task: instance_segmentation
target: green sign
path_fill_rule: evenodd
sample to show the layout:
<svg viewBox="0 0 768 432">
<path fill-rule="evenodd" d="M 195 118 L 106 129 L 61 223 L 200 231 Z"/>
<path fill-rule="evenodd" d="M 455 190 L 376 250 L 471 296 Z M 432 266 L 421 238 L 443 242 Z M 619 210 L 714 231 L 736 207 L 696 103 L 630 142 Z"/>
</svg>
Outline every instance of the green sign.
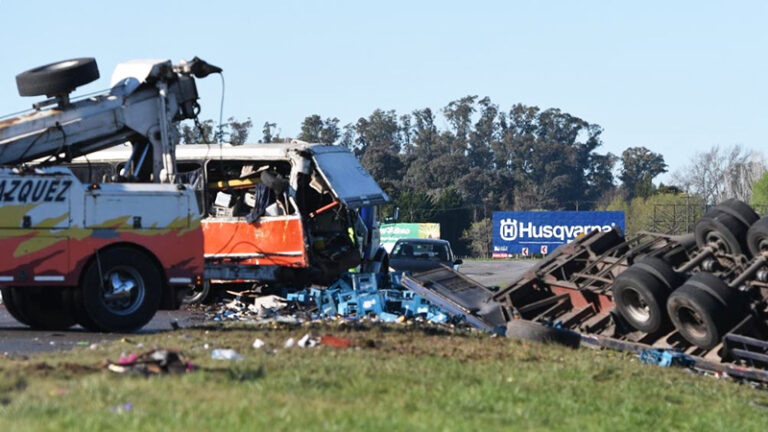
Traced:
<svg viewBox="0 0 768 432">
<path fill-rule="evenodd" d="M 398 239 L 409 238 L 429 238 L 440 239 L 440 227 L 439 223 L 395 223 L 393 224 L 382 224 L 380 227 L 380 241 L 387 251 L 391 251 L 394 244 Z"/>
</svg>

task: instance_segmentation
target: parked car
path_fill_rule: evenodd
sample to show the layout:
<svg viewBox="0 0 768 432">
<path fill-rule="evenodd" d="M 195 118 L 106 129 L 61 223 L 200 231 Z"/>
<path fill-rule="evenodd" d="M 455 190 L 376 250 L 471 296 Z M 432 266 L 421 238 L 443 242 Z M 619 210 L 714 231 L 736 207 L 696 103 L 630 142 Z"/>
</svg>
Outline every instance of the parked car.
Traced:
<svg viewBox="0 0 768 432">
<path fill-rule="evenodd" d="M 390 267 L 394 270 L 400 272 L 409 271 L 415 273 L 437 268 L 444 265 L 458 270 L 458 266 L 463 263 L 461 259 L 456 259 L 448 241 L 439 239 L 399 239 L 395 244 L 390 255 Z"/>
</svg>

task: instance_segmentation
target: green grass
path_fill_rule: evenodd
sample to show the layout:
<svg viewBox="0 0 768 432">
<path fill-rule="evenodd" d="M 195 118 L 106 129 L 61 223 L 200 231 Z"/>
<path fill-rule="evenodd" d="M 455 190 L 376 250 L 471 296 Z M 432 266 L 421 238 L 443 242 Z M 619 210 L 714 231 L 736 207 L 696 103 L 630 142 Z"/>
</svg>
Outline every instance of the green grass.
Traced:
<svg viewBox="0 0 768 432">
<path fill-rule="evenodd" d="M 108 343 L 95 350 L 79 349 L 70 352 L 40 355 L 25 360 L 0 358 L 0 431 L 178 431 L 341 430 L 431 431 L 444 430 L 765 430 L 768 425 L 768 393 L 745 385 L 693 375 L 684 370 L 660 368 L 641 364 L 631 356 L 614 352 L 583 350 L 573 351 L 559 347 L 517 342 L 475 334 L 437 334 L 433 331 L 408 327 L 357 329 L 321 327 L 317 333 L 347 337 L 357 341 L 360 348 L 281 349 L 272 354 L 250 348 L 255 336 L 264 339 L 270 346 L 280 348 L 287 337 L 301 337 L 308 329 L 265 329 L 185 330 L 157 335 L 130 337 L 129 341 Z M 106 358 L 116 359 L 122 352 L 138 352 L 153 346 L 181 348 L 202 370 L 181 376 L 138 377 L 76 367 L 72 364 L 97 366 Z M 234 348 L 246 357 L 244 362 L 211 361 L 209 347 Z M 130 412 L 116 413 L 109 408 L 127 403 L 134 405 Z"/>
</svg>

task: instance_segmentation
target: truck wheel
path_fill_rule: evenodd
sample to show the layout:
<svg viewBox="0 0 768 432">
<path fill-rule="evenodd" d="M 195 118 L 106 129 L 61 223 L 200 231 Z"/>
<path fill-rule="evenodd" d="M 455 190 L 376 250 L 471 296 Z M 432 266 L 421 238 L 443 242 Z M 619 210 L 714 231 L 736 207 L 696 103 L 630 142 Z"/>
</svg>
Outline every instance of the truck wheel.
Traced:
<svg viewBox="0 0 768 432">
<path fill-rule="evenodd" d="M 664 308 L 670 291 L 665 282 L 655 276 L 642 267 L 632 266 L 617 277 L 612 286 L 613 295 L 617 311 L 633 328 L 648 333 L 655 333 L 669 324 Z"/>
<path fill-rule="evenodd" d="M 579 334 L 573 331 L 546 326 L 539 323 L 520 319 L 513 319 L 507 323 L 506 332 L 506 337 L 511 339 L 522 340 L 530 340 L 545 343 L 554 343 L 567 346 L 573 348 L 579 348 L 581 338 Z"/>
<path fill-rule="evenodd" d="M 77 323 L 85 329 L 89 331 L 96 332 L 102 331 L 100 327 L 89 317 L 85 310 L 81 287 L 74 287 L 67 290 L 64 295 L 65 302 L 72 311 Z"/>
<path fill-rule="evenodd" d="M 86 314 L 100 330 L 110 332 L 128 332 L 137 330 L 149 322 L 158 310 L 162 295 L 162 276 L 152 259 L 144 253 L 128 247 L 117 247 L 99 253 L 86 270 L 81 288 L 82 302 Z"/>
<path fill-rule="evenodd" d="M 12 287 L 7 287 L 3 286 L 5 287 L 0 287 L 0 293 L 2 293 L 2 300 L 8 312 L 14 319 L 23 324 L 27 326 L 31 326 L 29 319 L 23 313 L 17 305 L 16 303 L 16 299 L 14 295 Z"/>
<path fill-rule="evenodd" d="M 753 224 L 749 229 L 747 235 L 747 241 L 748 247 L 753 256 L 757 256 L 768 253 L 768 217 L 764 217 Z"/>
<path fill-rule="evenodd" d="M 77 87 L 94 81 L 100 77 L 95 58 L 77 58 L 53 63 L 35 68 L 21 73 L 16 76 L 17 88 L 21 96 L 51 96 L 69 93 Z"/>
<path fill-rule="evenodd" d="M 734 255 L 747 254 L 748 250 L 746 243 L 746 235 L 749 227 L 745 225 L 737 218 L 730 214 L 718 211 L 710 211 L 695 224 L 695 234 L 697 243 L 700 247 L 709 246 L 713 247 L 720 252 Z"/>
<path fill-rule="evenodd" d="M 185 296 L 182 302 L 184 304 L 194 304 L 203 303 L 209 297 L 210 293 L 210 282 L 206 280 L 200 286 L 196 286 L 191 290 L 190 290 L 188 295 Z"/>
<path fill-rule="evenodd" d="M 757 222 L 760 217 L 754 210 L 753 208 L 746 203 L 737 199 L 729 199 L 722 202 L 712 209 L 733 215 L 733 216 L 741 221 L 744 225 L 748 227 Z"/>
<path fill-rule="evenodd" d="M 56 287 L 13 287 L 13 297 L 19 310 L 26 319 L 29 326 L 36 329 L 49 330 L 65 330 L 73 326 L 76 322 L 71 309 L 65 306 L 64 297 L 64 288 Z"/>
<path fill-rule="evenodd" d="M 683 281 L 681 275 L 675 272 L 672 266 L 666 261 L 660 258 L 651 256 L 645 256 L 636 260 L 633 266 L 643 270 L 657 278 L 665 285 L 669 292 L 674 291 L 677 287 L 681 285 Z"/>
<path fill-rule="evenodd" d="M 722 280 L 711 274 L 700 272 L 691 277 L 688 281 L 670 295 L 667 304 L 668 313 L 675 327 L 685 339 L 695 346 L 704 349 L 711 349 L 719 343 L 730 325 L 743 316 L 740 312 L 747 312 L 741 308 L 735 292 L 725 284 Z"/>
</svg>

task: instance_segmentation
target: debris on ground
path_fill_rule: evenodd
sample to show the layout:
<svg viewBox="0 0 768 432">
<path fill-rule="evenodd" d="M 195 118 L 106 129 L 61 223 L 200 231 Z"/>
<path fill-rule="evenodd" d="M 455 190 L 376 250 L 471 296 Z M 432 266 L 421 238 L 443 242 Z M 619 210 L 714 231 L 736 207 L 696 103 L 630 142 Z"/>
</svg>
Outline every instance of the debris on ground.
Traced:
<svg viewBox="0 0 768 432">
<path fill-rule="evenodd" d="M 211 359 L 218 360 L 241 361 L 245 358 L 236 351 L 232 349 L 214 349 L 211 353 Z"/>
<path fill-rule="evenodd" d="M 256 338 L 253 343 L 252 346 L 254 349 L 259 349 L 265 346 L 266 344 L 262 339 Z"/>
<path fill-rule="evenodd" d="M 110 411 L 113 413 L 120 414 L 132 411 L 133 407 L 132 403 L 123 403 L 125 404 L 121 404 L 110 407 Z"/>
<path fill-rule="evenodd" d="M 297 345 L 301 348 L 311 348 L 319 345 L 322 339 L 309 333 L 308 333 L 298 340 Z"/>
<path fill-rule="evenodd" d="M 328 335 L 320 337 L 320 344 L 326 346 L 337 348 L 350 348 L 352 345 L 352 340 L 349 339 L 336 337 Z"/>
<path fill-rule="evenodd" d="M 139 354 L 122 355 L 116 363 L 110 360 L 104 362 L 103 367 L 112 372 L 123 374 L 127 373 L 132 374 L 154 375 L 169 374 L 180 374 L 193 371 L 196 367 L 191 363 L 186 361 L 182 353 L 176 350 L 164 349 L 155 349 Z"/>
<path fill-rule="evenodd" d="M 281 295 L 262 295 L 256 290 L 233 292 L 227 291 L 235 298 L 222 303 L 207 314 L 206 318 L 215 321 L 234 321 L 256 323 L 266 323 L 299 324 L 313 321 L 344 318 L 350 320 L 369 319 L 381 322 L 391 322 L 404 323 L 411 320 L 442 324 L 456 323 L 458 320 L 420 296 L 400 285 L 401 274 L 386 275 L 370 273 L 348 273 L 326 288 L 315 287 L 290 292 L 286 290 Z"/>
<path fill-rule="evenodd" d="M 690 368 L 695 366 L 695 360 L 690 356 L 682 352 L 666 349 L 645 349 L 640 353 L 639 357 L 642 362 L 649 364 L 655 364 L 662 367 L 674 367 L 674 366 L 686 368 Z"/>
</svg>

